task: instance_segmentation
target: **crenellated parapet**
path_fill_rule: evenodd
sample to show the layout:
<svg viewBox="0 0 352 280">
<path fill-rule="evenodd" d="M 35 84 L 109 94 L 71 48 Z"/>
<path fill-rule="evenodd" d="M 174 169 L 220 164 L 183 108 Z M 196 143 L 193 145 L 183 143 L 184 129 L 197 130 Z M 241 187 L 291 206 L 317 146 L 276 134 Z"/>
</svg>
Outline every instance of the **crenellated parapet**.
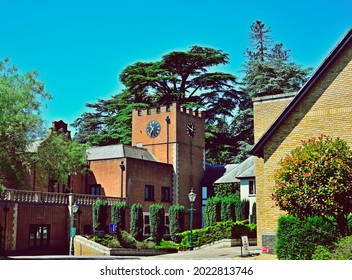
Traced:
<svg viewBox="0 0 352 280">
<path fill-rule="evenodd" d="M 204 111 L 194 110 L 193 109 L 182 106 L 177 102 L 173 102 L 171 105 L 161 106 L 145 109 L 137 109 L 133 111 L 133 114 L 140 117 L 144 116 L 153 115 L 171 112 L 180 112 L 186 114 L 191 115 L 195 117 L 204 118 L 205 114 Z"/>
</svg>

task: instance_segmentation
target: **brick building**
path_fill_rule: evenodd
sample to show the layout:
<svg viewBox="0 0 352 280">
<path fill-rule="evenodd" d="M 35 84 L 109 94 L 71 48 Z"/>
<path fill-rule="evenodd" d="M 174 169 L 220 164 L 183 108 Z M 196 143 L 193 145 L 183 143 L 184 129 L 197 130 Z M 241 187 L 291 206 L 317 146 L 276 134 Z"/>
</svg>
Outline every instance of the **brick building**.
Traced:
<svg viewBox="0 0 352 280">
<path fill-rule="evenodd" d="M 92 205 L 96 200 L 101 198 L 107 200 L 109 205 L 118 201 L 125 201 L 127 205 L 126 224 L 129 228 L 129 209 L 135 203 L 142 203 L 144 215 L 144 233 L 149 234 L 149 205 L 156 203 L 163 204 L 167 214 L 170 204 L 183 204 L 187 210 L 189 205 L 188 194 L 192 188 L 200 197 L 201 191 L 200 183 L 204 172 L 205 139 L 204 132 L 204 114 L 181 107 L 177 102 L 170 106 L 134 111 L 132 119 L 132 146 L 122 145 L 114 145 L 88 148 L 87 152 L 89 172 L 85 174 L 72 175 L 66 184 L 58 184 L 48 178 L 48 182 L 41 181 L 38 176 L 39 172 L 33 165 L 28 174 L 28 185 L 31 191 L 25 191 L 8 188 L 1 194 L 0 224 L 2 228 L 1 248 L 5 248 L 6 252 L 10 254 L 16 254 L 20 252 L 33 253 L 67 253 L 69 243 L 70 215 L 67 207 L 70 199 L 79 207 L 74 224 L 78 234 L 92 234 Z M 195 201 L 194 227 L 200 227 L 202 222 L 201 207 L 201 197 Z M 70 136 L 65 123 L 60 121 L 53 123 L 52 130 L 60 130 Z M 37 141 L 29 148 L 29 152 L 36 152 L 42 141 Z M 186 211 L 185 224 L 187 229 L 189 222 L 189 211 Z M 166 226 L 168 221 L 166 214 Z"/>
<path fill-rule="evenodd" d="M 276 232 L 278 217 L 284 213 L 274 206 L 274 202 L 270 198 L 274 184 L 273 175 L 281 158 L 288 154 L 295 148 L 301 145 L 301 141 L 324 134 L 334 138 L 339 137 L 346 141 L 352 146 L 352 65 L 352 33 L 350 29 L 343 39 L 336 46 L 319 67 L 307 83 L 296 94 L 287 94 L 256 98 L 253 99 L 255 138 L 255 145 L 252 150 L 252 154 L 257 156 L 256 164 L 257 196 L 257 217 L 258 245 L 273 245 L 267 243 Z"/>
</svg>

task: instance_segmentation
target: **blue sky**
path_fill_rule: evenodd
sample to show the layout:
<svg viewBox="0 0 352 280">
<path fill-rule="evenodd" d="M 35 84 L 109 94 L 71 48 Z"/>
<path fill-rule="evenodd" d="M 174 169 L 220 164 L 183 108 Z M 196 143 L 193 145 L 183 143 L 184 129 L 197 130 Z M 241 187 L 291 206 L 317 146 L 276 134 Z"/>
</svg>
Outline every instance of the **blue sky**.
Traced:
<svg viewBox="0 0 352 280">
<path fill-rule="evenodd" d="M 33 70 L 38 70 L 40 80 L 44 82 L 53 99 L 49 101 L 43 115 L 49 127 L 52 121 L 61 119 L 70 124 L 86 110 L 85 103 L 107 98 L 123 89 L 118 77 L 125 67 L 139 61 L 155 61 L 168 52 L 178 50 L 187 50 L 190 46 L 197 45 L 216 48 L 228 53 L 230 57 L 230 64 L 218 69 L 240 76 L 244 58 L 244 52 L 249 46 L 249 37 L 250 25 L 257 20 L 261 20 L 272 30 L 271 35 L 275 42 L 282 42 L 286 48 L 291 50 L 291 60 L 304 67 L 317 67 L 352 25 L 352 0 L 305 0 L 287 1 L 281 0 L 251 1 L 219 0 L 215 1 L 199 0 L 163 1 L 73 0 L 0 0 L 0 33 L 0 59 L 7 57 L 23 72 Z"/>
</svg>

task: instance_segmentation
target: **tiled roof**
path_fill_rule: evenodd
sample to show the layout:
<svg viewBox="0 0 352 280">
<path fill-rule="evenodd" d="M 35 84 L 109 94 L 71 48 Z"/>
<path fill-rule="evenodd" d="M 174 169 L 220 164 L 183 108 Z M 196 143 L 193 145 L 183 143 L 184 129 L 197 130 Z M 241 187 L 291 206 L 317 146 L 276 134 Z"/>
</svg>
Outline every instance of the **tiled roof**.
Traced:
<svg viewBox="0 0 352 280">
<path fill-rule="evenodd" d="M 224 175 L 214 182 L 215 184 L 226 183 L 232 183 L 239 182 L 239 178 L 252 177 L 256 176 L 255 175 L 255 157 L 251 156 L 241 163 L 237 165 L 233 165 L 231 170 L 224 174 Z"/>
<path fill-rule="evenodd" d="M 112 145 L 97 147 L 90 147 L 87 151 L 88 160 L 100 160 L 104 159 L 127 158 L 132 158 L 153 161 L 157 161 L 156 159 L 147 149 L 119 144 L 117 145 Z"/>
</svg>

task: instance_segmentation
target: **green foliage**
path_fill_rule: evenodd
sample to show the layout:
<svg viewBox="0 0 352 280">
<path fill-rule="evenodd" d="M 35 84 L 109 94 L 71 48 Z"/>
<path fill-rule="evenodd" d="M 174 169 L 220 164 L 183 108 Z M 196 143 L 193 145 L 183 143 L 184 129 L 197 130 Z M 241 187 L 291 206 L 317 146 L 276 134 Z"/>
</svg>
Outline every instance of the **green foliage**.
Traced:
<svg viewBox="0 0 352 280">
<path fill-rule="evenodd" d="M 205 227 L 211 226 L 216 224 L 216 223 L 221 221 L 221 198 L 214 196 L 215 197 L 208 198 L 207 201 L 204 212 L 204 221 Z"/>
<path fill-rule="evenodd" d="M 181 205 L 171 205 L 169 209 L 169 221 L 170 233 L 171 239 L 175 242 L 180 242 L 180 237 L 179 239 L 178 233 L 180 233 L 184 231 L 185 207 Z"/>
<path fill-rule="evenodd" d="M 165 225 L 165 210 L 163 205 L 158 203 L 159 204 L 154 204 L 150 205 L 149 209 L 150 217 L 150 230 L 151 236 L 156 243 L 159 244 L 163 237 Z"/>
<path fill-rule="evenodd" d="M 283 216 L 279 218 L 277 235 L 276 252 L 278 259 L 289 260 L 305 260 L 312 259 L 312 256 L 318 246 L 323 245 L 328 246 L 334 243 L 338 237 L 338 231 L 331 221 L 325 220 L 319 217 L 310 217 L 306 219 L 302 219 L 292 216 Z"/>
<path fill-rule="evenodd" d="M 245 199 L 237 203 L 235 211 L 236 219 L 238 221 L 248 220 L 249 219 L 249 215 L 250 205 L 249 200 Z"/>
<path fill-rule="evenodd" d="M 247 136 L 242 135 L 242 126 L 238 125 L 234 126 L 230 123 L 235 120 L 244 100 L 249 104 L 251 100 L 241 92 L 235 89 L 237 83 L 236 79 L 232 74 L 219 72 L 210 72 L 217 66 L 229 63 L 228 55 L 220 50 L 195 45 L 186 51 L 173 51 L 163 56 L 158 62 L 138 62 L 126 67 L 120 75 L 120 80 L 127 89 L 107 100 L 99 100 L 95 103 L 87 104 L 89 112 L 83 114 L 74 123 L 77 133 L 75 137 L 79 142 L 89 142 L 95 145 L 105 145 L 117 143 L 131 144 L 131 121 L 133 108 L 142 108 L 168 105 L 176 101 L 181 105 L 197 110 L 201 109 L 207 111 L 206 122 L 206 141 L 207 159 L 213 162 L 227 162 L 231 160 L 233 154 L 237 154 L 237 145 L 233 145 L 238 141 L 247 141 Z"/>
<path fill-rule="evenodd" d="M 43 83 L 38 81 L 38 72 L 28 72 L 23 74 L 18 71 L 17 67 L 11 64 L 8 58 L 0 62 L 0 136 L 0 185 L 9 186 L 16 186 L 18 189 L 23 188 L 27 188 L 24 178 L 26 169 L 28 165 L 33 163 L 32 154 L 28 153 L 28 148 L 31 143 L 44 135 L 43 121 L 41 117 L 41 111 L 42 103 L 51 97 L 45 90 Z"/>
<path fill-rule="evenodd" d="M 228 220 L 237 221 L 249 220 L 249 207 L 250 205 L 248 200 L 243 200 L 241 201 L 238 197 L 233 195 L 222 197 L 215 196 L 207 199 L 207 201 L 204 212 L 204 221 L 205 227 L 214 225 L 218 222 L 224 222 Z"/>
<path fill-rule="evenodd" d="M 239 201 L 240 197 L 240 187 L 239 183 L 225 183 L 221 184 L 213 184 L 215 196 L 220 197 L 226 197 L 231 195 L 238 199 Z"/>
<path fill-rule="evenodd" d="M 315 260 L 330 260 L 331 258 L 331 253 L 328 249 L 328 248 L 322 245 L 318 245 L 313 255 L 312 254 L 312 259 Z"/>
<path fill-rule="evenodd" d="M 161 240 L 160 244 L 154 246 L 154 249 L 157 249 L 168 250 L 168 252 L 173 253 L 177 252 L 180 246 L 180 245 L 172 241 Z"/>
<path fill-rule="evenodd" d="M 273 198 L 281 209 L 286 211 L 301 218 L 315 216 L 319 216 L 327 218 L 333 217 L 339 227 L 341 235 L 348 235 L 348 227 L 349 215 L 352 211 L 352 152 L 350 148 L 344 140 L 338 138 L 334 140 L 327 136 L 322 135 L 318 138 L 312 138 L 307 141 L 303 141 L 301 146 L 293 150 L 291 154 L 282 159 L 279 167 L 275 174 L 275 184 Z"/>
<path fill-rule="evenodd" d="M 341 238 L 339 241 L 334 244 L 333 248 L 325 246 L 318 246 L 313 255 L 313 259 L 316 260 L 352 260 L 352 236 L 348 236 Z"/>
<path fill-rule="evenodd" d="M 141 241 L 143 238 L 143 213 L 142 206 L 139 202 L 138 204 L 133 204 L 131 208 L 130 228 L 130 233 L 132 237 L 139 241 Z"/>
<path fill-rule="evenodd" d="M 224 222 L 229 220 L 236 221 L 235 210 L 237 201 L 234 196 L 226 196 L 228 197 L 223 197 L 221 200 L 221 221 L 223 221 Z"/>
<path fill-rule="evenodd" d="M 342 238 L 337 242 L 335 243 L 333 247 L 329 246 L 318 246 L 313 255 L 313 259 L 316 260 L 352 260 L 352 236 L 347 236 Z"/>
<path fill-rule="evenodd" d="M 125 225 L 126 217 L 125 218 L 126 212 L 126 203 L 124 202 L 118 202 L 111 205 L 111 221 L 112 223 L 117 225 L 117 229 L 119 230 L 123 230 L 125 229 Z"/>
<path fill-rule="evenodd" d="M 90 111 L 84 113 L 78 118 L 75 121 L 72 125 L 76 129 L 77 133 L 75 135 L 74 139 L 80 143 L 89 143 L 92 145 L 99 146 L 115 144 L 130 144 L 132 133 L 131 129 L 132 111 L 137 108 L 145 108 L 150 105 L 139 99 L 139 97 L 132 95 L 129 91 L 125 90 L 119 94 L 113 95 L 110 99 L 104 100 L 100 99 L 95 103 L 89 103 L 85 105 Z"/>
<path fill-rule="evenodd" d="M 352 236 L 347 236 L 345 237 L 340 239 L 337 243 L 331 254 L 331 259 L 334 260 L 352 260 Z"/>
<path fill-rule="evenodd" d="M 227 221 L 225 222 L 219 222 L 212 226 L 194 230 L 192 232 L 192 237 L 194 246 L 198 247 L 207 244 L 209 244 L 222 239 L 239 239 L 242 235 L 246 235 L 250 238 L 256 238 L 256 225 L 250 225 L 246 224 L 243 222 L 239 222 Z M 186 231 L 178 235 L 182 236 L 181 247 L 183 248 L 188 248 L 189 244 L 189 239 L 190 231 Z"/>
<path fill-rule="evenodd" d="M 87 171 L 84 168 L 87 162 L 86 150 L 89 146 L 87 144 L 83 145 L 79 144 L 75 141 L 69 140 L 66 135 L 59 131 L 57 132 L 51 131 L 47 138 L 39 145 L 38 152 L 33 155 L 36 162 L 36 168 L 42 171 L 39 175 L 43 183 L 47 183 L 50 179 L 62 184 L 66 184 L 70 175 L 78 173 L 83 173 Z M 50 190 L 48 185 L 48 192 Z"/>
<path fill-rule="evenodd" d="M 252 214 L 250 216 L 250 223 L 256 224 L 257 222 L 257 213 L 256 206 L 256 202 L 254 202 L 252 206 Z"/>
<path fill-rule="evenodd" d="M 108 205 L 107 201 L 103 200 L 97 200 L 93 205 L 92 210 L 93 226 L 93 230 L 101 230 L 105 231 L 106 227 L 106 223 L 107 221 L 108 215 L 107 211 Z"/>
<path fill-rule="evenodd" d="M 244 89 L 246 92 L 252 96 L 270 95 L 275 94 L 298 91 L 303 85 L 310 75 L 311 69 L 303 69 L 298 65 L 289 60 L 290 55 L 290 51 L 286 49 L 282 43 L 277 43 L 273 44 L 273 40 L 270 34 L 271 30 L 262 22 L 258 20 L 250 26 L 250 41 L 252 48 L 246 50 L 246 56 L 247 60 L 244 65 L 244 71 L 245 75 L 243 79 Z"/>
</svg>

